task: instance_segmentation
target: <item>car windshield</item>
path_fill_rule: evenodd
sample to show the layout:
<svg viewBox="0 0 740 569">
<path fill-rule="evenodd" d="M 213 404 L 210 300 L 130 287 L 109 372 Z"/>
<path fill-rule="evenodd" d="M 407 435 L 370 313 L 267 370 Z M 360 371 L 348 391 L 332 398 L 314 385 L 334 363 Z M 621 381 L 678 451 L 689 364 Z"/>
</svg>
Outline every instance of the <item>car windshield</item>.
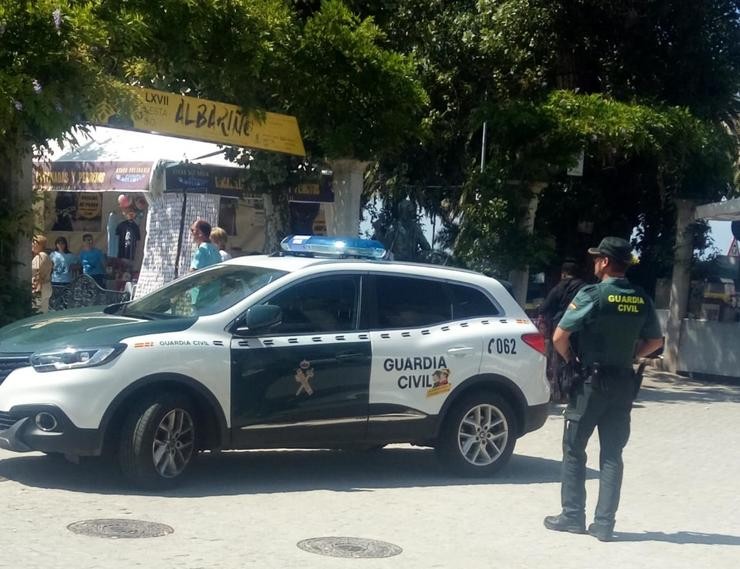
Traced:
<svg viewBox="0 0 740 569">
<path fill-rule="evenodd" d="M 122 313 L 134 316 L 159 317 L 187 317 L 212 315 L 223 311 L 231 307 L 254 292 L 287 273 L 279 270 L 252 266 L 228 265 L 219 265 L 215 267 L 193 273 L 139 299 L 128 303 Z"/>
</svg>

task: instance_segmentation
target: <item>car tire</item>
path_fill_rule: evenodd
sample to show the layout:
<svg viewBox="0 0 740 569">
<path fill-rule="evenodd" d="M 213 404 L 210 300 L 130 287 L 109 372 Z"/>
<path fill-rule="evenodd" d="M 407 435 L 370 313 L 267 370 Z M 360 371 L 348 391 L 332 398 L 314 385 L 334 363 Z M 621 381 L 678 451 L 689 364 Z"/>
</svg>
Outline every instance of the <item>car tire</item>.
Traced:
<svg viewBox="0 0 740 569">
<path fill-rule="evenodd" d="M 196 415 L 191 402 L 183 396 L 165 392 L 156 394 L 140 401 L 132 410 L 124 422 L 121 433 L 119 448 L 119 462 L 123 476 L 136 486 L 151 489 L 160 489 L 174 487 L 182 481 L 195 457 L 197 428 L 195 420 Z"/>
<path fill-rule="evenodd" d="M 506 399 L 497 393 L 487 392 L 479 392 L 464 397 L 450 408 L 444 420 L 436 446 L 437 455 L 443 465 L 457 475 L 468 477 L 484 477 L 493 475 L 506 465 L 514 450 L 517 430 L 516 417 Z"/>
</svg>

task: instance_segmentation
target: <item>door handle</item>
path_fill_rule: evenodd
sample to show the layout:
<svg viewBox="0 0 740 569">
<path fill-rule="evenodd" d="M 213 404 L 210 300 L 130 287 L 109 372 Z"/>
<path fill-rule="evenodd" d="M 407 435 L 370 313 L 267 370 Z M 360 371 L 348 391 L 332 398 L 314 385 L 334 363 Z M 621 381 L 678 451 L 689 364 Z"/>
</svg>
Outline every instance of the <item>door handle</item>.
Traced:
<svg viewBox="0 0 740 569">
<path fill-rule="evenodd" d="M 474 348 L 467 346 L 463 346 L 459 347 L 454 347 L 447 350 L 447 353 L 453 356 L 459 356 L 457 357 L 464 356 L 470 354 L 474 352 Z"/>
<path fill-rule="evenodd" d="M 358 360 L 364 358 L 365 354 L 358 352 L 345 352 L 336 355 L 336 359 L 341 362 L 352 361 Z"/>
</svg>

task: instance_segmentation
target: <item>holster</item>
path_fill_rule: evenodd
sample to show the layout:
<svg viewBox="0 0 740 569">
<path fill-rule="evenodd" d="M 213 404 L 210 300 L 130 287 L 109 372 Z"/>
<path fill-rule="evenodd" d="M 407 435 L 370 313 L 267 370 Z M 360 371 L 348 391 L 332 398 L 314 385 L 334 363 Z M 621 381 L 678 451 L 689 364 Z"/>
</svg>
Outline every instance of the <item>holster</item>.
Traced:
<svg viewBox="0 0 740 569">
<path fill-rule="evenodd" d="M 646 362 L 642 361 L 639 365 L 633 376 L 634 386 L 633 399 L 636 399 L 640 391 L 643 379 L 644 370 L 646 366 Z"/>
<path fill-rule="evenodd" d="M 569 362 L 563 362 L 559 375 L 561 393 L 566 394 L 570 397 L 585 380 L 585 376 L 584 371 L 579 361 L 573 359 Z"/>
</svg>

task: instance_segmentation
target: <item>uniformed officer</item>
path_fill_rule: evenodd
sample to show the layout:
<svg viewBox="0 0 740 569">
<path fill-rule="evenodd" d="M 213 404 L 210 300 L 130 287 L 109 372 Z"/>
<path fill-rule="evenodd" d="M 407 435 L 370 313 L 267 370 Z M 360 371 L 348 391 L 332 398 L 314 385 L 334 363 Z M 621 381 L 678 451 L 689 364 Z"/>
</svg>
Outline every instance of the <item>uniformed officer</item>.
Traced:
<svg viewBox="0 0 740 569">
<path fill-rule="evenodd" d="M 585 505 L 586 447 L 593 430 L 598 427 L 600 446 L 600 477 L 599 492 L 594 521 L 588 528 L 588 533 L 602 541 L 611 540 L 620 494 L 623 471 L 622 452 L 630 435 L 630 412 L 635 393 L 635 379 L 632 365 L 634 359 L 649 355 L 662 346 L 662 333 L 652 301 L 645 292 L 631 284 L 624 275 L 631 261 L 631 247 L 626 240 L 616 237 L 605 237 L 597 247 L 588 250 L 594 261 L 594 273 L 601 283 L 582 288 L 574 298 L 555 331 L 553 338 L 555 349 L 571 365 L 576 357 L 580 362 L 584 381 L 578 383 L 565 412 L 561 498 L 562 510 L 559 515 L 546 517 L 544 522 L 546 529 L 585 534 Z M 578 332 L 579 339 L 576 354 L 570 349 L 570 334 Z"/>
</svg>

